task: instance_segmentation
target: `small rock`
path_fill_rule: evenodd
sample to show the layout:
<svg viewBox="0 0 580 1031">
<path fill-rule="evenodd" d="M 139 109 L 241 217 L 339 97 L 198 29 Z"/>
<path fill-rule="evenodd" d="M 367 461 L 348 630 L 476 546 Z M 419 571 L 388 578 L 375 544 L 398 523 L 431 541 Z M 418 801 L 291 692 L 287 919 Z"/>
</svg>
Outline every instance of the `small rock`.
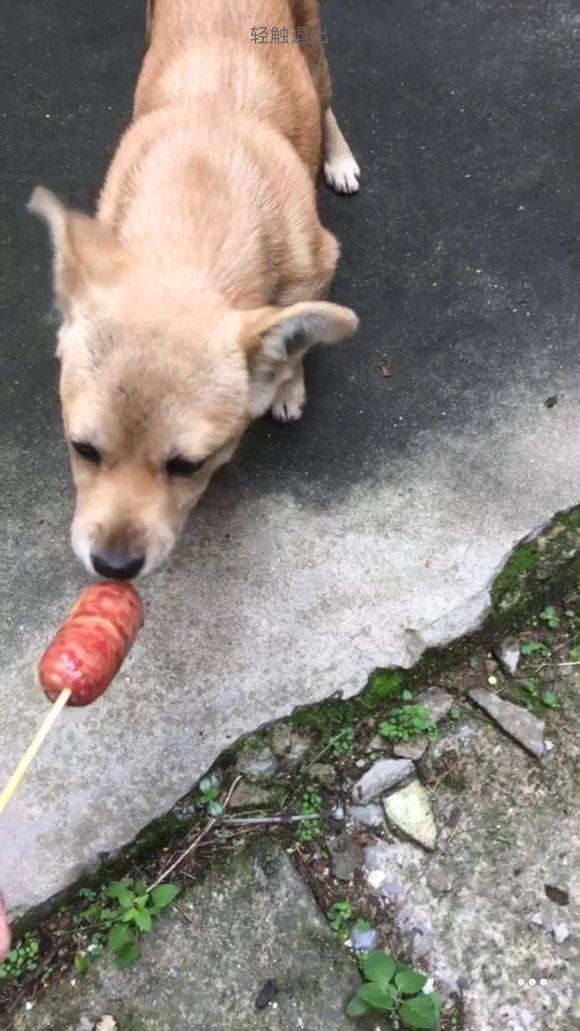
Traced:
<svg viewBox="0 0 580 1031">
<path fill-rule="evenodd" d="M 518 639 L 513 637 L 506 637 L 499 646 L 497 652 L 498 659 L 503 672 L 509 676 L 513 676 L 517 670 L 521 657 L 520 645 Z"/>
<path fill-rule="evenodd" d="M 241 781 L 235 788 L 228 805 L 233 810 L 245 808 L 260 808 L 267 804 L 270 799 L 270 792 L 265 788 L 259 785 Z"/>
<path fill-rule="evenodd" d="M 536 717 L 531 713 L 519 706 L 504 700 L 483 688 L 474 688 L 469 693 L 469 697 L 489 715 L 504 730 L 530 752 L 538 758 L 542 758 L 545 753 L 545 747 L 543 738 L 544 722 Z"/>
<path fill-rule="evenodd" d="M 446 871 L 436 866 L 430 868 L 427 874 L 427 883 L 433 892 L 442 894 L 450 892 L 456 880 L 456 875 L 450 871 Z"/>
<path fill-rule="evenodd" d="M 98 1022 L 95 1027 L 95 1031 L 116 1031 L 118 1025 L 116 1021 L 113 1017 L 109 1015 L 104 1015 Z"/>
<path fill-rule="evenodd" d="M 374 828 L 381 827 L 384 823 L 384 813 L 381 805 L 377 803 L 371 803 L 364 806 L 354 805 L 350 807 L 349 816 L 356 827 Z"/>
<path fill-rule="evenodd" d="M 274 775 L 277 771 L 279 766 L 278 761 L 270 748 L 266 746 L 257 753 L 243 752 L 238 759 L 237 766 L 238 770 L 249 777 L 253 777 L 257 779 L 266 779 Z"/>
<path fill-rule="evenodd" d="M 552 927 L 552 934 L 554 939 L 557 944 L 562 944 L 568 938 L 570 933 L 568 926 L 564 923 L 558 923 Z"/>
<path fill-rule="evenodd" d="M 378 759 L 370 769 L 366 771 L 353 788 L 353 798 L 358 802 L 365 805 L 401 781 L 412 775 L 414 771 L 413 763 L 407 759 Z"/>
<path fill-rule="evenodd" d="M 544 886 L 545 893 L 550 900 L 560 906 L 567 906 L 569 903 L 569 891 L 555 884 L 546 882 Z"/>
<path fill-rule="evenodd" d="M 542 913 L 539 911 L 535 913 L 531 918 L 530 923 L 535 926 L 542 927 L 544 924 L 544 918 Z"/>
<path fill-rule="evenodd" d="M 345 817 L 345 809 L 343 804 L 339 801 L 334 807 L 331 812 L 331 815 L 333 819 L 339 822 L 343 821 Z"/>
<path fill-rule="evenodd" d="M 256 1009 L 261 1010 L 266 1008 L 275 999 L 279 992 L 279 988 L 275 982 L 271 980 L 266 982 L 256 998 L 255 1003 Z"/>
<path fill-rule="evenodd" d="M 387 819 L 392 825 L 408 837 L 430 850 L 434 849 L 437 838 L 437 830 L 431 806 L 428 792 L 419 781 L 415 780 L 405 787 L 382 799 Z"/>
<path fill-rule="evenodd" d="M 406 742 L 401 741 L 395 744 L 393 751 L 396 756 L 413 760 L 419 760 L 426 750 L 429 744 L 428 738 L 424 735 L 418 735 Z"/>
<path fill-rule="evenodd" d="M 303 733 L 292 730 L 288 724 L 281 724 L 273 729 L 270 735 L 271 748 L 273 752 L 286 768 L 294 768 L 300 765 L 309 751 L 311 743 L 309 737 Z"/>
<path fill-rule="evenodd" d="M 449 712 L 453 706 L 455 700 L 452 695 L 437 686 L 432 686 L 419 694 L 414 700 L 413 704 L 419 706 L 425 706 L 429 712 L 430 721 L 435 724 L 439 723 Z"/>
<path fill-rule="evenodd" d="M 326 787 L 331 787 L 335 785 L 337 778 L 336 771 L 330 764 L 318 763 L 314 763 L 309 769 L 309 779 Z"/>
<path fill-rule="evenodd" d="M 377 930 L 371 927 L 367 928 L 363 926 L 361 929 L 356 923 L 352 929 L 350 937 L 352 947 L 356 950 L 369 950 L 375 948 L 379 940 L 379 935 Z"/>
<path fill-rule="evenodd" d="M 356 869 L 362 866 L 364 855 L 362 849 L 350 834 L 344 832 L 328 840 L 327 844 L 330 857 L 330 862 L 332 873 L 338 880 L 347 881 L 351 880 Z"/>
<path fill-rule="evenodd" d="M 369 741 L 368 749 L 372 751 L 382 751 L 388 749 L 388 744 L 387 740 L 381 734 L 377 734 Z"/>
</svg>

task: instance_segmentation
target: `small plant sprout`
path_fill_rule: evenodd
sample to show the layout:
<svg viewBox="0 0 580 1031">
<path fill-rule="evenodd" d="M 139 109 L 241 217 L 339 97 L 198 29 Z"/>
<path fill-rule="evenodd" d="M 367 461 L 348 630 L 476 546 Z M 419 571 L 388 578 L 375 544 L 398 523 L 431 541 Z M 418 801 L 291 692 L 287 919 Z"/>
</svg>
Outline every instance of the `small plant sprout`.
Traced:
<svg viewBox="0 0 580 1031">
<path fill-rule="evenodd" d="M 362 971 L 366 981 L 347 1006 L 347 1015 L 357 1018 L 373 1014 L 389 1014 L 397 1018 L 397 1025 L 410 1029 L 437 1029 L 439 1022 L 442 1002 L 440 994 L 433 990 L 432 983 L 426 976 L 398 963 L 393 957 L 379 948 L 368 951 L 362 963 Z"/>
<path fill-rule="evenodd" d="M 340 942 L 344 942 L 348 936 L 348 931 L 347 922 L 351 920 L 353 915 L 353 908 L 348 900 L 338 901 L 333 904 L 328 912 L 328 919 L 335 936 Z"/>
<path fill-rule="evenodd" d="M 222 815 L 224 811 L 224 807 L 219 801 L 219 788 L 216 782 L 213 778 L 208 776 L 203 778 L 199 784 L 199 789 L 201 797 L 199 803 L 200 807 L 206 808 L 209 815 L 216 818 Z"/>
<path fill-rule="evenodd" d="M 315 816 L 318 818 L 305 821 L 300 826 L 298 832 L 298 840 L 303 843 L 308 843 L 316 839 L 322 831 L 322 797 L 312 785 L 305 789 L 300 807 L 300 814 L 308 816 Z"/>
<path fill-rule="evenodd" d="M 9 952 L 4 962 L 0 966 L 0 981 L 8 979 L 18 980 L 35 971 L 38 965 L 40 948 L 38 936 L 32 932 L 27 932 Z"/>
<path fill-rule="evenodd" d="M 378 728 L 380 734 L 387 738 L 406 742 L 418 734 L 425 734 L 433 741 L 437 735 L 437 728 L 431 722 L 428 708 L 423 705 L 406 705 L 400 708 L 392 709 L 388 719 L 380 724 Z"/>
<path fill-rule="evenodd" d="M 355 728 L 351 726 L 347 726 L 329 741 L 329 746 L 331 753 L 335 758 L 348 757 L 352 757 L 353 753 L 353 747 L 355 736 Z"/>
<path fill-rule="evenodd" d="M 81 889 L 80 895 L 91 904 L 72 920 L 79 929 L 90 928 L 92 932 L 91 942 L 86 949 L 79 950 L 75 958 L 75 966 L 78 973 L 84 973 L 88 969 L 89 959 L 97 957 L 105 948 L 115 954 L 117 965 L 121 968 L 129 966 L 140 957 L 139 940 L 141 933 L 149 933 L 158 914 L 173 901 L 180 891 L 179 886 L 171 884 L 160 884 L 148 890 L 144 881 L 132 881 L 128 876 L 101 889 L 100 893 Z"/>
<path fill-rule="evenodd" d="M 550 658 L 550 649 L 542 642 L 533 640 L 523 644 L 521 650 L 523 655 L 528 656 L 536 654 L 543 658 Z"/>
<path fill-rule="evenodd" d="M 547 624 L 549 628 L 554 630 L 559 628 L 560 624 L 560 618 L 556 610 L 553 606 L 547 606 L 540 614 L 540 618 Z"/>
</svg>

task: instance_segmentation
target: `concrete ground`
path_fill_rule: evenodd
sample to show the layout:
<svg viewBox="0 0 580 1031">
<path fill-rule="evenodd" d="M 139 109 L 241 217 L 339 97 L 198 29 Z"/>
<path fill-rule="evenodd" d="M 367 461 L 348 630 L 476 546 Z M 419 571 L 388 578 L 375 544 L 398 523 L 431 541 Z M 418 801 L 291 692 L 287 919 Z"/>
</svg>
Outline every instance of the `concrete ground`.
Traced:
<svg viewBox="0 0 580 1031">
<path fill-rule="evenodd" d="M 117 687 L 90 710 L 65 713 L 15 801 L 0 820 L 0 882 L 14 911 L 40 903 L 126 841 L 189 789 L 224 747 L 256 726 L 335 691 L 355 693 L 375 665 L 412 664 L 426 643 L 447 640 L 478 622 L 486 609 L 489 584 L 516 541 L 577 500 L 580 374 L 578 370 L 575 111 L 578 93 L 577 50 L 580 22 L 569 3 L 529 0 L 525 7 L 505 0 L 398 0 L 383 6 L 337 0 L 325 10 L 338 113 L 364 170 L 361 195 L 349 200 L 323 192 L 323 215 L 344 246 L 334 297 L 358 310 L 363 322 L 356 343 L 313 356 L 309 369 L 310 402 L 300 425 L 284 431 L 264 420 L 194 514 L 187 535 L 167 566 L 142 585 L 148 620 Z M 29 1 L 6 9 L 2 116 L 10 141 L 2 164 L 3 240 L 8 272 L 2 290 L 0 612 L 4 633 L 0 736 L 0 784 L 6 779 L 47 708 L 33 676 L 39 654 L 86 580 L 67 543 L 71 496 L 57 400 L 48 244 L 44 230 L 24 212 L 31 187 L 41 181 L 80 207 L 91 208 L 119 132 L 126 122 L 142 46 L 143 4 L 105 1 L 91 7 L 77 0 Z M 378 370 L 385 359 L 393 371 L 387 379 Z"/>
<path fill-rule="evenodd" d="M 355 966 L 334 938 L 309 891 L 283 849 L 259 845 L 251 855 L 247 853 L 229 863 L 221 874 L 214 874 L 181 897 L 178 908 L 160 919 L 144 944 L 140 963 L 128 970 L 118 970 L 114 962 L 103 962 L 92 967 L 86 979 L 75 976 L 15 1018 L 14 1031 L 90 1031 L 93 1027 L 137 1031 L 248 1031 L 286 1031 L 290 1028 L 311 1031 L 346 1031 L 353 1026 L 343 1010 L 362 982 Z M 269 982 L 273 986 L 269 1005 L 263 993 Z M 108 1015 L 110 1024 L 100 1022 Z"/>
</svg>

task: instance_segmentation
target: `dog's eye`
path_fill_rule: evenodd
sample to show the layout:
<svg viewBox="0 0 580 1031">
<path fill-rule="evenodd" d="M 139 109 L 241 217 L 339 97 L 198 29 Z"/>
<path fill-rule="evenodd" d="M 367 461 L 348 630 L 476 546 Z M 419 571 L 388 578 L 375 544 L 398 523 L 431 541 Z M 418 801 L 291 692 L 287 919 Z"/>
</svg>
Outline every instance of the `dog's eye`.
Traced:
<svg viewBox="0 0 580 1031">
<path fill-rule="evenodd" d="M 83 458 L 92 464 L 96 465 L 100 464 L 101 456 L 98 450 L 94 446 L 89 443 L 81 441 L 72 441 L 71 444 L 75 451 Z"/>
<path fill-rule="evenodd" d="M 171 476 L 187 477 L 192 475 L 200 469 L 204 465 L 204 460 L 194 461 L 178 455 L 171 458 L 166 462 L 166 472 Z"/>
</svg>

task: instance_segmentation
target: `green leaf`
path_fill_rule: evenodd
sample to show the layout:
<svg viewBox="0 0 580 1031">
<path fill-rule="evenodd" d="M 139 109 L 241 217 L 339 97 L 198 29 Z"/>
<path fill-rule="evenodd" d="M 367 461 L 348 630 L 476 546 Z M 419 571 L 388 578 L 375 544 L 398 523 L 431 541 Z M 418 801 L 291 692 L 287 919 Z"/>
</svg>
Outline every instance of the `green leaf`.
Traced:
<svg viewBox="0 0 580 1031">
<path fill-rule="evenodd" d="M 179 886 L 170 884 L 162 884 L 154 888 L 152 892 L 153 901 L 156 906 L 161 909 L 169 905 L 175 898 L 181 890 Z"/>
<path fill-rule="evenodd" d="M 376 982 L 385 988 L 391 981 L 396 969 L 396 965 L 395 960 L 381 949 L 372 949 L 366 955 L 363 964 L 363 971 L 367 980 Z"/>
<path fill-rule="evenodd" d="M 144 881 L 140 880 L 135 883 L 135 891 L 138 896 L 147 895 L 147 887 Z"/>
<path fill-rule="evenodd" d="M 127 923 L 134 921 L 139 912 L 140 911 L 133 907 L 123 912 L 121 917 L 122 921 Z"/>
<path fill-rule="evenodd" d="M 405 970 L 395 974 L 395 983 L 398 991 L 405 995 L 414 995 L 421 991 L 427 980 L 426 976 L 420 973 L 410 970 Z"/>
<path fill-rule="evenodd" d="M 454 705 L 451 709 L 449 714 L 451 718 L 455 720 L 456 719 L 460 718 L 461 712 L 460 708 Z"/>
<path fill-rule="evenodd" d="M 413 697 L 413 695 L 411 691 L 407 689 L 404 689 L 402 693 L 402 699 L 406 701 L 411 701 Z"/>
<path fill-rule="evenodd" d="M 75 956 L 74 962 L 75 968 L 78 973 L 82 975 L 88 971 L 89 965 L 89 961 L 87 955 L 84 953 L 79 952 Z"/>
<path fill-rule="evenodd" d="M 556 693 L 552 691 L 549 691 L 544 693 L 542 697 L 542 701 L 544 705 L 548 707 L 553 708 L 557 706 L 557 697 Z"/>
<path fill-rule="evenodd" d="M 437 1028 L 439 1018 L 441 1001 L 438 993 L 434 992 L 429 995 L 419 995 L 402 1003 L 399 1009 L 399 1016 L 406 1027 L 416 1029 L 424 1029 L 424 1031 L 430 1031 Z"/>
<path fill-rule="evenodd" d="M 369 982 L 359 988 L 358 997 L 360 998 L 371 1007 L 380 1012 L 385 1012 L 393 1008 L 395 997 L 393 993 L 389 988 L 374 982 Z"/>
<path fill-rule="evenodd" d="M 222 804 L 213 800 L 209 800 L 207 808 L 210 815 L 215 818 L 223 814 L 224 808 Z"/>
<path fill-rule="evenodd" d="M 208 777 L 204 777 L 199 783 L 199 789 L 203 794 L 207 794 L 212 789 L 213 785 L 212 780 Z"/>
<path fill-rule="evenodd" d="M 351 1017 L 357 1017 L 365 1015 L 370 1012 L 370 1008 L 358 994 L 352 998 L 348 1004 L 346 1010 L 347 1015 Z"/>
<path fill-rule="evenodd" d="M 122 882 L 117 882 L 112 884 L 106 889 L 105 894 L 108 898 L 117 899 L 123 908 L 129 908 L 133 903 L 136 895 Z"/>
<path fill-rule="evenodd" d="M 143 910 L 146 908 L 149 901 L 149 896 L 146 892 L 137 898 L 135 902 L 135 908 L 139 910 Z"/>
<path fill-rule="evenodd" d="M 107 944 L 108 949 L 112 951 L 116 951 L 120 949 L 125 945 L 133 941 L 133 936 L 129 928 L 124 924 L 115 924 L 111 929 L 108 935 Z"/>
<path fill-rule="evenodd" d="M 117 964 L 119 968 L 123 968 L 127 967 L 136 961 L 139 957 L 141 953 L 139 945 L 135 942 L 129 942 L 122 946 L 122 947 L 117 953 Z"/>
<path fill-rule="evenodd" d="M 139 929 L 146 932 L 150 932 L 152 928 L 152 919 L 150 913 L 145 910 L 138 910 L 134 919 Z"/>
</svg>

